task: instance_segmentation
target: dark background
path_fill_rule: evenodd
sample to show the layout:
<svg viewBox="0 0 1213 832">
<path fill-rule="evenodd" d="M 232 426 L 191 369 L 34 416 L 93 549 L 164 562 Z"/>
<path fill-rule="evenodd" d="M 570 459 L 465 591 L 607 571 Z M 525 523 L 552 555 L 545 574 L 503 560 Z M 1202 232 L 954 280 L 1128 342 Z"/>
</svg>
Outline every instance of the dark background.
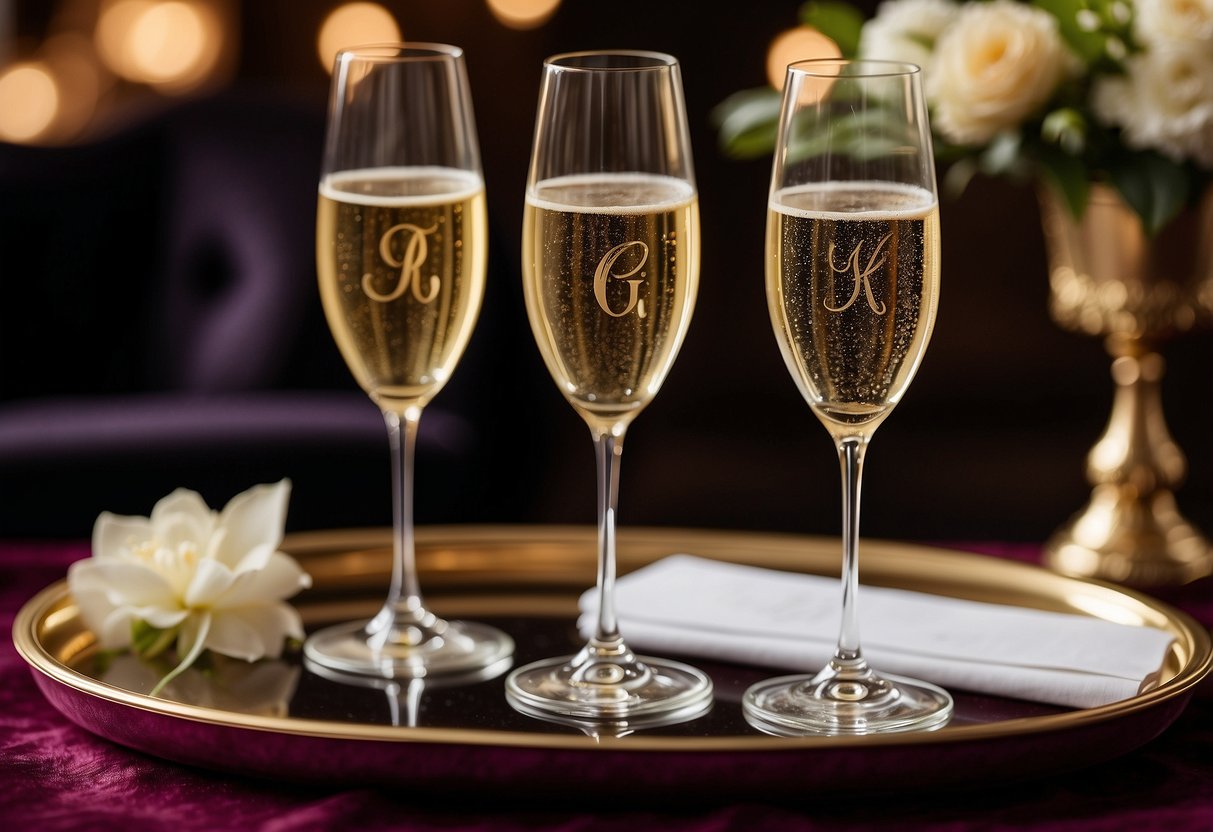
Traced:
<svg viewBox="0 0 1213 832">
<path fill-rule="evenodd" d="M 804 403 L 784 366 L 768 320 L 763 287 L 763 229 L 770 160 L 735 161 L 720 152 L 709 112 L 731 92 L 765 83 L 764 55 L 772 37 L 796 23 L 798 2 L 754 2 L 729 6 L 688 2 L 566 0 L 547 24 L 530 32 L 506 29 L 476 0 L 385 2 L 409 39 L 454 42 L 466 50 L 484 164 L 492 234 L 490 281 L 478 329 L 454 378 L 431 406 L 458 421 L 465 441 L 445 450 L 423 443 L 417 471 L 419 522 L 594 522 L 593 454 L 588 431 L 548 378 L 526 324 L 518 264 L 523 192 L 542 59 L 555 52 L 602 47 L 669 51 L 681 60 L 700 193 L 703 263 L 699 301 L 685 345 L 661 393 L 632 426 L 622 464 L 620 523 L 835 533 L 839 525 L 838 468 L 831 440 Z M 1084 456 L 1105 424 L 1112 393 L 1108 359 L 1098 340 L 1060 330 L 1048 317 L 1046 263 L 1034 192 L 1022 185 L 979 178 L 961 198 L 943 202 L 943 292 L 934 338 L 914 385 L 873 441 L 866 470 L 862 527 L 868 536 L 925 540 L 1042 540 L 1085 502 Z M 182 198 L 156 171 L 181 162 L 163 133 L 147 127 L 140 146 L 113 139 L 130 125 L 114 123 L 91 158 L 9 148 L 17 161 L 0 162 L 0 182 L 24 181 L 0 194 L 0 413 L 5 406 L 67 396 L 84 407 L 90 397 L 177 389 L 173 380 L 148 371 L 148 340 L 130 336 L 152 326 L 167 204 Z M 289 525 L 295 529 L 390 523 L 386 441 L 370 402 L 349 443 L 304 440 L 279 448 L 247 443 L 111 456 L 88 454 L 0 464 L 0 534 L 86 535 L 98 510 L 146 514 L 155 498 L 180 485 L 199 489 L 215 507 L 252 482 L 290 475 L 296 485 Z M 291 355 L 262 384 L 273 391 L 332 390 L 357 393 L 319 316 L 310 233 L 327 76 L 315 58 L 314 35 L 333 3 L 262 0 L 239 5 L 240 47 L 234 79 L 192 124 L 196 137 L 220 128 L 227 101 L 244 102 L 225 145 L 239 151 L 246 136 L 291 149 L 295 160 L 282 175 L 283 215 L 294 217 L 293 250 L 308 303 L 292 330 Z M 1211 338 L 1203 331 L 1168 345 L 1164 401 L 1172 433 L 1189 458 L 1190 478 L 1179 493 L 1180 508 L 1199 526 L 1212 529 Z M 55 181 L 72 206 L 79 233 L 106 237 L 115 211 L 134 212 L 123 222 L 146 223 L 108 241 L 107 257 L 28 254 L 39 228 L 62 221 L 63 203 L 32 198 L 31 165 Z M 130 110 L 129 124 L 149 123 L 188 103 L 154 103 Z M 88 289 L 89 304 L 47 301 L 49 288 L 73 282 Z M 125 184 L 117 190 L 106 179 L 121 146 Z M 49 352 L 62 342 L 69 351 L 66 365 Z M 37 29 L 37 13 L 18 18 L 22 28 Z"/>
</svg>

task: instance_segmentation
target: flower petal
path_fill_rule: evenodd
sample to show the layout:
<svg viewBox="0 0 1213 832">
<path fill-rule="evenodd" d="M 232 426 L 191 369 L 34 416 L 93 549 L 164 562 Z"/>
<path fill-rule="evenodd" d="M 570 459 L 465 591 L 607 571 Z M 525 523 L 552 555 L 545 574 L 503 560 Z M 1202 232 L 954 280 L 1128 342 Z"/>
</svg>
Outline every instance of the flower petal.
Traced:
<svg viewBox="0 0 1213 832">
<path fill-rule="evenodd" d="M 292 596 L 300 590 L 311 585 L 311 579 L 293 558 L 281 552 L 272 552 L 263 569 L 238 573 L 229 589 L 214 602 L 216 607 L 226 609 L 249 605 L 283 600 Z"/>
<path fill-rule="evenodd" d="M 267 544 L 276 549 L 281 542 L 284 528 L 291 483 L 288 478 L 271 485 L 258 485 L 232 498 L 219 515 L 219 525 L 226 530 L 225 537 L 213 556 L 234 569 L 245 556 L 257 546 Z"/>
<path fill-rule="evenodd" d="M 219 559 L 219 555 L 228 534 L 227 528 L 217 521 L 217 525 L 207 541 L 205 549 L 199 553 L 204 557 L 208 558 Z"/>
<path fill-rule="evenodd" d="M 73 563 L 68 569 L 68 581 L 69 591 L 75 601 L 85 626 L 100 638 L 103 636 L 104 623 L 117 607 L 109 598 L 107 587 L 96 580 L 94 571 L 95 561 L 86 560 Z"/>
<path fill-rule="evenodd" d="M 151 563 L 158 573 L 162 575 L 171 586 L 178 597 L 183 598 L 196 572 L 199 561 L 192 546 L 186 544 L 175 548 L 164 546 L 157 548 L 151 558 Z"/>
<path fill-rule="evenodd" d="M 149 625 L 158 629 L 170 629 L 181 623 L 188 614 L 188 610 L 179 608 L 173 609 L 168 609 L 157 607 L 123 607 L 122 610 L 129 610 L 134 618 L 144 621 Z"/>
<path fill-rule="evenodd" d="M 210 536 L 213 522 L 202 522 L 198 518 L 184 512 L 168 512 L 160 516 L 154 523 L 156 542 L 159 547 L 175 550 L 190 549 L 194 551 L 200 551 Z"/>
<path fill-rule="evenodd" d="M 197 492 L 188 489 L 178 488 L 155 504 L 151 513 L 150 521 L 158 539 L 162 541 L 169 539 L 167 534 L 172 527 L 187 523 L 197 530 L 196 535 L 192 539 L 200 543 L 208 538 L 216 522 L 216 515 Z"/>
<path fill-rule="evenodd" d="M 103 649 L 112 649 L 130 647 L 132 639 L 132 623 L 135 618 L 132 608 L 127 607 L 114 608 L 96 627 L 89 626 L 97 636 L 99 646 Z"/>
<path fill-rule="evenodd" d="M 241 608 L 236 610 L 217 611 L 214 615 L 211 629 L 207 639 L 207 647 L 221 654 L 252 661 L 265 657 L 278 658 L 281 654 L 285 640 L 288 636 L 303 639 L 303 627 L 297 611 L 285 604 L 276 603 Z"/>
<path fill-rule="evenodd" d="M 184 604 L 190 608 L 209 607 L 230 588 L 236 576 L 226 565 L 216 560 L 204 558 L 200 561 L 184 597 Z"/>
<path fill-rule="evenodd" d="M 268 643 L 259 629 L 244 614 L 246 610 L 231 611 L 227 610 L 213 615 L 212 626 L 207 638 L 207 647 L 217 653 L 248 661 L 254 661 L 266 655 Z"/>
<path fill-rule="evenodd" d="M 108 512 L 102 512 L 95 521 L 92 538 L 92 553 L 95 558 L 107 559 L 127 556 L 135 545 L 151 539 L 153 535 L 152 526 L 148 518 L 118 515 Z"/>
<path fill-rule="evenodd" d="M 94 591 L 104 592 L 109 603 L 114 606 L 155 607 L 166 609 L 176 609 L 180 606 L 168 582 L 152 568 L 136 562 L 90 559 L 74 563 L 69 569 L 69 585 L 75 594 L 87 594 Z"/>
<path fill-rule="evenodd" d="M 261 544 L 252 548 L 234 567 L 237 572 L 254 571 L 265 568 L 270 558 L 276 550 L 275 545 Z"/>
</svg>

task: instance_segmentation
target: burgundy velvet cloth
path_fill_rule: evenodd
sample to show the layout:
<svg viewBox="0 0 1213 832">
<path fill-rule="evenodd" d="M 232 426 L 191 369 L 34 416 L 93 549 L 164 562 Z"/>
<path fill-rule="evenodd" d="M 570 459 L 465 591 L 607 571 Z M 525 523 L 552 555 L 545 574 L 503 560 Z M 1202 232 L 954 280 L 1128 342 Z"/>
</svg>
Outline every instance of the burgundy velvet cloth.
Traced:
<svg viewBox="0 0 1213 832">
<path fill-rule="evenodd" d="M 879 799 L 816 798 L 803 802 L 725 802 L 704 791 L 626 805 L 630 795 L 575 794 L 558 804 L 520 794 L 507 802 L 497 797 L 486 803 L 458 787 L 440 794 L 398 789 L 349 789 L 269 783 L 183 767 L 118 747 L 70 723 L 44 699 L 8 637 L 0 639 L 0 828 L 7 830 L 263 830 L 277 832 L 320 829 L 379 830 L 613 830 L 621 828 L 675 830 L 844 830 L 874 828 L 906 830 L 1011 829 L 1086 830 L 1213 830 L 1213 688 L 1206 682 L 1177 721 L 1163 735 L 1130 755 L 1091 767 L 1068 777 L 1000 784 L 960 793 L 943 791 Z M 37 591 L 63 577 L 70 562 L 88 554 L 85 542 L 0 543 L 0 626 L 10 633 L 16 610 Z M 1191 587 L 1166 599 L 1213 625 L 1213 587 Z M 964 547 L 1031 561 L 1038 554 L 1032 547 Z"/>
</svg>

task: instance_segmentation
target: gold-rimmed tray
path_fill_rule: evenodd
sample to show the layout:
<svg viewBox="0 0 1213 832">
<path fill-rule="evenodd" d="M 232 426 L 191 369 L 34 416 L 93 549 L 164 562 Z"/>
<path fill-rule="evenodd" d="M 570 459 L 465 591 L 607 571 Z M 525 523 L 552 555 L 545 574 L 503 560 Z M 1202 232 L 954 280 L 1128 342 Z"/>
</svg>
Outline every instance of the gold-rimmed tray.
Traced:
<svg viewBox="0 0 1213 832">
<path fill-rule="evenodd" d="M 1072 613 L 1166 630 L 1175 638 L 1156 681 L 1131 699 L 1096 708 L 1073 710 L 956 691 L 957 717 L 942 731 L 860 737 L 776 738 L 757 733 L 740 716 L 740 696 L 749 684 L 773 673 L 768 669 L 691 659 L 713 677 L 717 697 L 709 715 L 688 723 L 615 735 L 533 720 L 512 710 L 505 701 L 502 676 L 437 684 L 354 686 L 313 673 L 294 657 L 251 665 L 224 661 L 183 675 L 160 699 L 147 696 L 157 672 L 129 659 L 98 666 L 94 638 L 83 625 L 63 581 L 49 587 L 24 606 L 14 624 L 14 641 L 49 701 L 76 724 L 114 742 L 173 761 L 273 779 L 434 789 L 558 792 L 567 795 L 607 785 L 626 786 L 632 793 L 788 796 L 861 788 L 866 791 L 948 786 L 1046 775 L 1118 756 L 1144 744 L 1172 724 L 1213 662 L 1209 633 L 1188 616 L 1148 596 L 992 557 L 883 541 L 864 541 L 863 582 L 967 599 Z M 443 615 L 489 621 L 510 631 L 518 645 L 517 663 L 574 650 L 581 643 L 574 626 L 577 596 L 594 581 L 595 530 L 581 527 L 469 526 L 419 528 L 418 557 L 423 588 L 432 607 Z M 342 530 L 290 536 L 284 545 L 313 577 L 314 587 L 294 599 L 309 629 L 373 612 L 382 601 L 390 566 L 388 530 Z M 781 569 L 837 575 L 838 545 L 834 540 L 790 535 L 679 529 L 622 529 L 619 536 L 621 573 L 678 552 Z"/>
</svg>

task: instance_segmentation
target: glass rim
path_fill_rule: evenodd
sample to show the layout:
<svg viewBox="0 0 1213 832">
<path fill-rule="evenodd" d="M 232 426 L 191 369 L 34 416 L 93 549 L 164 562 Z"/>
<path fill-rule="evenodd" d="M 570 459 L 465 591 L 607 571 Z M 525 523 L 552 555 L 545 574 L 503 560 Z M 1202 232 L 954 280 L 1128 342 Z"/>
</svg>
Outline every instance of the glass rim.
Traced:
<svg viewBox="0 0 1213 832">
<path fill-rule="evenodd" d="M 813 77 L 820 77 L 841 80 L 860 78 L 894 77 L 919 75 L 923 72 L 920 66 L 911 62 L 882 59 L 831 57 L 799 60 L 787 65 L 787 74 L 797 73 Z M 856 67 L 866 70 L 853 74 L 843 74 L 843 68 Z M 831 67 L 833 72 L 824 68 Z"/>
<path fill-rule="evenodd" d="M 339 64 L 353 61 L 374 62 L 397 62 L 457 59 L 464 57 L 464 50 L 458 46 L 439 42 L 401 41 L 360 44 L 343 48 L 337 51 L 335 61 Z"/>
<path fill-rule="evenodd" d="M 674 68 L 678 66 L 678 59 L 672 55 L 664 52 L 648 50 L 605 49 L 573 51 L 555 54 L 545 59 L 544 66 L 555 70 L 577 72 L 642 72 Z M 646 65 L 593 66 L 576 63 L 581 59 L 617 57 L 647 59 L 653 62 Z"/>
</svg>

